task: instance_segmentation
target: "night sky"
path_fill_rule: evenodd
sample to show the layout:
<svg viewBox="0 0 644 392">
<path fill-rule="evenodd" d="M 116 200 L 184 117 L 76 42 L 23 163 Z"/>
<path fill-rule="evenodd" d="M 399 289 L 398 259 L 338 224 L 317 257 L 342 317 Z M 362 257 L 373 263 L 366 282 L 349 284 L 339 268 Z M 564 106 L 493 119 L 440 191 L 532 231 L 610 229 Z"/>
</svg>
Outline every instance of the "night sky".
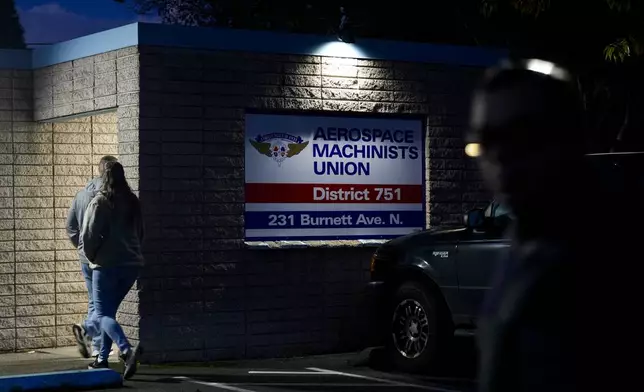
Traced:
<svg viewBox="0 0 644 392">
<path fill-rule="evenodd" d="M 157 22 L 158 18 L 154 15 L 146 16 L 136 15 L 131 8 L 131 4 L 122 4 L 109 0 L 15 0 L 16 5 L 25 33 L 25 43 L 30 44 L 35 44 L 59 42 L 100 31 L 139 21 L 144 22 Z"/>
</svg>

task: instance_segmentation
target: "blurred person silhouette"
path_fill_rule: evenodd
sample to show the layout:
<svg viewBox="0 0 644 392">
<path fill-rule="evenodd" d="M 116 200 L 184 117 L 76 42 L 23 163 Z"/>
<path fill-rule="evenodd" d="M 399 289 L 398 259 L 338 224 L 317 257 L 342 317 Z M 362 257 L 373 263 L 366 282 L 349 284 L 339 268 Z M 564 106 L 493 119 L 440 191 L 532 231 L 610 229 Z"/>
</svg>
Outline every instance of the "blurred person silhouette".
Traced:
<svg viewBox="0 0 644 392">
<path fill-rule="evenodd" d="M 67 215 L 66 228 L 67 234 L 74 247 L 78 249 L 81 271 L 85 282 L 88 295 L 88 306 L 87 319 L 80 324 L 76 324 L 72 326 L 72 331 L 77 343 L 79 352 L 83 358 L 97 357 L 101 346 L 101 340 L 100 333 L 90 339 L 84 332 L 86 321 L 91 318 L 94 312 L 94 307 L 92 281 L 92 271 L 89 265 L 89 261 L 82 250 L 79 248 L 80 232 L 82 225 L 85 212 L 90 202 L 96 195 L 102 185 L 102 181 L 101 176 L 103 175 L 107 162 L 114 162 L 118 159 L 108 155 L 102 157 L 99 162 L 99 176 L 94 178 L 88 182 L 85 188 L 76 193 L 73 200 Z"/>
<path fill-rule="evenodd" d="M 481 392 L 572 391 L 576 386 L 575 367 L 576 346 L 574 342 L 575 278 L 578 262 L 587 258 L 585 246 L 589 237 L 580 234 L 573 226 L 590 227 L 588 208 L 595 203 L 589 195 L 590 173 L 585 164 L 583 112 L 576 84 L 570 73 L 558 65 L 540 60 L 505 61 L 505 63 L 488 71 L 474 94 L 468 139 L 468 155 L 477 156 L 485 183 L 512 212 L 514 218 L 510 231 L 512 245 L 509 259 L 502 263 L 482 310 L 479 332 L 479 387 Z"/>
<path fill-rule="evenodd" d="M 84 217 L 80 238 L 80 246 L 89 261 L 92 270 L 93 286 L 93 293 L 95 312 L 84 332 L 92 336 L 101 333 L 102 345 L 95 361 L 90 364 L 88 368 L 107 368 L 110 349 L 114 341 L 120 352 L 120 358 L 125 363 L 124 374 L 125 379 L 131 378 L 137 370 L 137 360 L 143 349 L 137 344 L 133 348 L 116 319 L 117 310 L 138 277 L 144 262 L 141 245 L 144 237 L 141 208 L 139 199 L 131 190 L 126 180 L 123 166 L 117 162 L 107 162 L 103 173 L 101 189 L 90 203 Z"/>
</svg>

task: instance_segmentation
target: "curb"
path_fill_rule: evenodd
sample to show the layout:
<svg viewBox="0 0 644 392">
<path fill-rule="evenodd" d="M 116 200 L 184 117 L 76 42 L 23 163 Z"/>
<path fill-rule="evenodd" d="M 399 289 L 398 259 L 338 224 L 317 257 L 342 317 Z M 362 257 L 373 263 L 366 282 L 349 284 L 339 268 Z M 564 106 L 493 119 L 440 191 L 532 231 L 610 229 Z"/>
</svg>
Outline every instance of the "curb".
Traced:
<svg viewBox="0 0 644 392">
<path fill-rule="evenodd" d="M 77 370 L 47 373 L 27 374 L 6 376 L 0 377 L 0 392 L 45 391 L 43 390 L 63 389 L 66 391 L 74 389 L 84 389 L 114 387 L 118 387 L 122 386 L 122 375 L 110 369 L 97 369 L 95 370 Z"/>
</svg>

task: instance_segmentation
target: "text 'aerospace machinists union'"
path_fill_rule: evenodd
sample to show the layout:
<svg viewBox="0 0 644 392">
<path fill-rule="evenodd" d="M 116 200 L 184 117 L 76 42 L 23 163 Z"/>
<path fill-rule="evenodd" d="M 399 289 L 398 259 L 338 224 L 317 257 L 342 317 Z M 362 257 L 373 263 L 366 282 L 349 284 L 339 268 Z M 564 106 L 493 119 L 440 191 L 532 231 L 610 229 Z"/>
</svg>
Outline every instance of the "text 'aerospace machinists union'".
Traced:
<svg viewBox="0 0 644 392">
<path fill-rule="evenodd" d="M 371 162 L 362 160 L 376 159 L 381 160 L 415 160 L 419 158 L 420 154 L 418 147 L 414 145 L 414 130 L 394 130 L 386 129 L 318 127 L 313 138 L 313 170 L 316 175 L 323 176 L 341 175 L 358 176 L 368 176 L 372 174 Z"/>
</svg>

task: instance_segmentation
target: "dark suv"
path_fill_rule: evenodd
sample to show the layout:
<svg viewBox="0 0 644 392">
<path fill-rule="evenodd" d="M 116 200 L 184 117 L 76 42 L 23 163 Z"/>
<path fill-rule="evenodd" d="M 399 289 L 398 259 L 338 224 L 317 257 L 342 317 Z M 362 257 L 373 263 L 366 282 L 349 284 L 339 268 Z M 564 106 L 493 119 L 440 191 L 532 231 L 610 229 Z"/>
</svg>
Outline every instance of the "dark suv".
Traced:
<svg viewBox="0 0 644 392">
<path fill-rule="evenodd" d="M 414 233 L 394 239 L 382 245 L 371 258 L 371 280 L 368 289 L 373 319 L 369 323 L 373 339 L 371 346 L 385 346 L 388 360 L 398 369 L 414 372 L 428 370 L 437 359 L 442 358 L 438 354 L 448 346 L 452 336 L 457 332 L 473 333 L 477 325 L 477 316 L 498 262 L 508 255 L 510 241 L 503 236 L 512 217 L 500 203 L 492 202 L 484 209 L 475 209 L 464 215 L 464 227 L 448 229 L 433 229 Z M 644 153 L 588 154 L 591 165 L 598 171 L 598 186 L 607 187 L 615 192 L 643 192 L 644 182 L 641 173 L 644 166 Z"/>
<path fill-rule="evenodd" d="M 507 210 L 500 204 L 492 201 L 485 210 L 474 209 L 465 215 L 465 227 L 445 230 L 433 229 L 397 238 L 381 246 L 371 258 L 371 281 L 369 287 L 374 305 L 377 345 L 384 345 L 395 367 L 407 371 L 420 371 L 429 367 L 442 346 L 457 329 L 466 332 L 475 330 L 478 310 L 489 287 L 489 281 L 498 261 L 508 253 L 510 242 L 502 235 L 511 219 Z"/>
</svg>

